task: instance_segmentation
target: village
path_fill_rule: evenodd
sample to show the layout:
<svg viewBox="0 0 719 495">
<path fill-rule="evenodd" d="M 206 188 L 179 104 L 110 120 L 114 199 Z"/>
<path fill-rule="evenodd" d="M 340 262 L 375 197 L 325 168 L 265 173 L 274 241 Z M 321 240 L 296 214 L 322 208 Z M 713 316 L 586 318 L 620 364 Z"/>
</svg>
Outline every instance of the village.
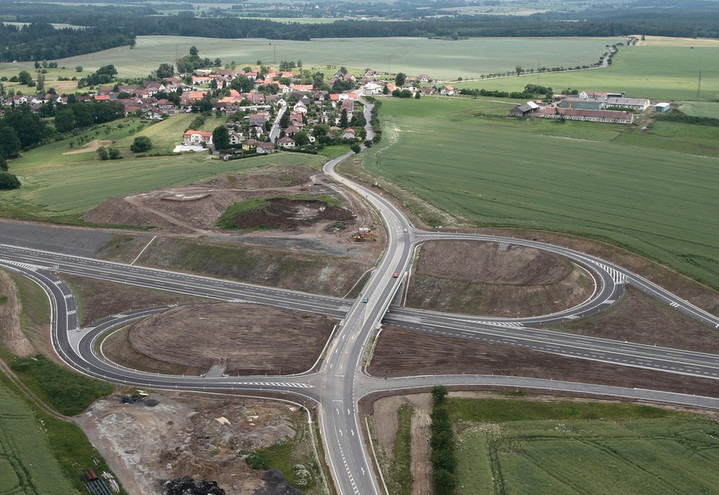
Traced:
<svg viewBox="0 0 719 495">
<path fill-rule="evenodd" d="M 215 142 L 214 132 L 202 128 L 202 119 L 193 121 L 193 125 L 180 136 L 173 152 L 216 152 L 225 160 L 276 152 L 280 150 L 314 153 L 326 146 L 334 144 L 365 145 L 371 146 L 372 142 L 366 142 L 366 121 L 361 97 L 391 96 L 403 98 L 450 97 L 464 92 L 450 85 L 433 81 L 429 75 L 383 74 L 368 68 L 357 76 L 342 66 L 325 80 L 323 73 L 302 70 L 301 63 L 281 62 L 278 69 L 260 64 L 254 68 L 203 68 L 176 74 L 173 66 L 162 64 L 172 75 L 129 84 L 120 82 L 113 84 L 99 85 L 86 94 L 57 95 L 52 92 L 30 96 L 18 92 L 1 99 L 3 108 L 23 106 L 41 114 L 49 107 L 57 109 L 64 104 L 80 102 L 117 102 L 126 116 L 136 116 L 152 123 L 180 113 L 214 114 L 228 118 L 220 144 Z M 623 92 L 575 91 L 576 94 L 550 94 L 543 100 L 531 100 L 511 108 L 509 117 L 588 121 L 604 123 L 634 124 L 635 113 L 643 113 L 652 105 L 648 99 L 627 97 Z M 658 103 L 653 106 L 654 111 L 663 112 L 670 109 L 670 103 Z"/>
</svg>

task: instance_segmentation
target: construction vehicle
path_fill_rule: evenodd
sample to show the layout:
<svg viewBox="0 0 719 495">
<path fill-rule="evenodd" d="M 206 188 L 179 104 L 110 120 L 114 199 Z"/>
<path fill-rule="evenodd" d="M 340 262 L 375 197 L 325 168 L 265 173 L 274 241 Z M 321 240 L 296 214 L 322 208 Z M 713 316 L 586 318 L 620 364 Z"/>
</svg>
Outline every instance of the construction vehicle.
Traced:
<svg viewBox="0 0 719 495">
<path fill-rule="evenodd" d="M 355 241 L 361 242 L 366 240 L 370 240 L 377 241 L 373 233 L 371 228 L 359 227 L 356 234 L 353 236 Z"/>
</svg>

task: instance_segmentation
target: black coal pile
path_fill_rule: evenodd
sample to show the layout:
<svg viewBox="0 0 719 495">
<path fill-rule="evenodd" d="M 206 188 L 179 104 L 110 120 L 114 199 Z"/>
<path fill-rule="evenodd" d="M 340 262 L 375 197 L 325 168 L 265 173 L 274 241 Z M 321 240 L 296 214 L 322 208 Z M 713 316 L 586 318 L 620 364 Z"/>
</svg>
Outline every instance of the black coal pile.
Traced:
<svg viewBox="0 0 719 495">
<path fill-rule="evenodd" d="M 217 482 L 213 481 L 198 480 L 188 477 L 182 477 L 164 482 L 163 487 L 165 495 L 225 495 L 225 491 L 217 486 Z"/>
<path fill-rule="evenodd" d="M 259 493 L 255 495 L 303 495 L 303 493 L 289 484 L 281 471 L 272 469 L 265 472 L 263 479 L 266 483 L 265 490 Z"/>
</svg>

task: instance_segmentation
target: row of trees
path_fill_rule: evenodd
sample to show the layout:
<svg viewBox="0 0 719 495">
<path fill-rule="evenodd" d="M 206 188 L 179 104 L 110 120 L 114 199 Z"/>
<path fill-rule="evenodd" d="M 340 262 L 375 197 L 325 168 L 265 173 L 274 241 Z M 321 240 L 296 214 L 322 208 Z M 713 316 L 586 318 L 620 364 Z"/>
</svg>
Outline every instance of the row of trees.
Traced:
<svg viewBox="0 0 719 495">
<path fill-rule="evenodd" d="M 433 495 L 454 495 L 457 484 L 457 479 L 455 474 L 456 466 L 456 461 L 454 441 L 454 433 L 450 419 L 447 403 L 447 388 L 443 386 L 436 386 L 432 389 L 433 405 L 431 416 L 431 436 L 430 440 L 431 452 L 432 473 Z"/>
<path fill-rule="evenodd" d="M 553 93 L 551 87 L 545 87 L 532 84 L 527 84 L 522 92 L 512 92 L 497 90 L 476 89 L 464 88 L 460 90 L 460 94 L 470 96 L 477 96 L 501 98 L 524 99 L 526 100 L 539 98 L 542 99 L 551 99 Z"/>
<path fill-rule="evenodd" d="M 56 29 L 48 23 L 32 23 L 21 27 L 0 23 L 0 62 L 11 62 L 15 60 L 33 60 L 38 61 L 62 58 L 94 52 L 120 46 L 134 45 L 135 36 L 131 34 L 131 30 L 98 28 L 77 29 L 68 28 Z"/>
<path fill-rule="evenodd" d="M 83 102 L 69 103 L 56 112 L 54 121 L 55 127 L 58 132 L 67 132 L 79 128 L 83 128 L 119 119 L 125 116 L 124 106 L 121 102 L 113 101 L 107 102 Z"/>
</svg>

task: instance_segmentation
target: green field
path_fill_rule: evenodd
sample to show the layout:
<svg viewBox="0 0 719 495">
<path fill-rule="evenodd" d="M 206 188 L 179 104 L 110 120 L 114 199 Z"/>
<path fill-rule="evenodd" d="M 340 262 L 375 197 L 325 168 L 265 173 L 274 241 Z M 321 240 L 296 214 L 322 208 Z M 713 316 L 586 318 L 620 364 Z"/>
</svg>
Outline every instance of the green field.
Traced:
<svg viewBox="0 0 719 495">
<path fill-rule="evenodd" d="M 23 159 L 12 161 L 12 172 L 19 177 L 23 185 L 21 189 L 3 193 L 2 210 L 7 215 L 40 218 L 50 220 L 69 219 L 85 212 L 108 198 L 143 192 L 165 187 L 174 187 L 208 179 L 214 175 L 232 173 L 272 164 L 302 164 L 318 166 L 325 160 L 322 156 L 294 153 L 282 153 L 239 160 L 223 161 L 204 153 L 162 156 L 135 157 L 127 149 L 136 135 L 150 136 L 155 147 L 150 154 L 158 150 L 166 151 L 180 141 L 181 135 L 192 117 L 188 115 L 178 115 L 133 134 L 129 131 L 139 129 L 141 124 L 130 121 L 125 127 L 107 134 L 100 131 L 91 133 L 87 139 L 111 140 L 117 138 L 115 144 L 123 153 L 125 159 L 100 161 L 94 151 L 66 154 L 81 149 L 82 144 L 71 149 L 67 141 L 56 142 L 25 153 Z"/>
<path fill-rule="evenodd" d="M 569 402 L 551 403 L 508 400 L 484 400 L 450 399 L 450 409 L 458 402 L 472 402 L 465 409 L 478 409 L 469 418 L 453 409 L 452 414 L 459 430 L 457 445 L 459 495 L 505 494 L 560 495 L 568 494 L 603 495 L 609 493 L 633 495 L 715 494 L 719 481 L 719 472 L 714 468 L 719 460 L 719 430 L 716 421 L 697 416 L 682 415 L 644 406 L 600 404 Z M 502 411 L 506 406 L 514 412 L 509 417 Z"/>
<path fill-rule="evenodd" d="M 345 66 L 359 72 L 369 67 L 384 72 L 426 73 L 437 79 L 448 79 L 478 77 L 482 74 L 511 71 L 517 66 L 536 67 L 539 60 L 546 66 L 573 66 L 595 63 L 606 50 L 606 45 L 624 40 L 621 38 L 489 38 L 448 41 L 420 38 L 317 39 L 310 41 L 297 41 L 254 39 L 225 39 L 167 36 L 138 36 L 135 48 L 121 47 L 91 54 L 58 60 L 58 65 L 72 69 L 80 64 L 86 73 L 112 63 L 118 70 L 120 78 L 145 76 L 162 63 L 173 63 L 178 58 L 188 53 L 190 46 L 196 46 L 201 57 L 220 58 L 225 65 L 235 61 L 239 67 L 252 66 L 259 60 L 266 64 L 276 64 L 283 60 L 292 61 L 302 60 L 304 68 L 335 66 Z M 33 63 L 0 64 L 0 75 L 10 75 L 24 69 L 32 72 Z M 47 77 L 46 86 L 53 86 L 51 72 Z"/>
<path fill-rule="evenodd" d="M 621 91 L 632 97 L 641 97 L 656 100 L 703 100 L 714 101 L 719 99 L 719 69 L 716 64 L 717 46 L 701 46 L 691 47 L 677 41 L 680 46 L 623 46 L 613 58 L 613 62 L 610 67 L 557 73 L 530 74 L 520 77 L 463 82 L 458 87 L 494 89 L 512 91 L 519 91 L 527 84 L 537 84 L 553 88 L 556 93 L 568 88 L 583 90 L 610 91 Z M 522 66 L 529 69 L 539 67 L 536 63 Z M 551 63 L 545 62 L 542 57 L 542 66 L 552 67 Z M 571 63 L 564 63 L 563 67 L 572 67 Z M 701 85 L 698 79 L 701 71 Z M 696 89 L 700 89 L 698 99 Z"/>
<path fill-rule="evenodd" d="M 511 106 L 500 103 L 465 99 L 424 98 L 418 101 L 385 100 L 380 112 L 383 129 L 383 142 L 365 154 L 363 165 L 372 173 L 396 183 L 463 221 L 478 225 L 520 227 L 570 232 L 586 236 L 604 238 L 667 264 L 715 287 L 719 287 L 719 208 L 717 162 L 719 155 L 719 128 L 661 122 L 658 133 L 641 131 L 636 127 L 579 122 L 517 121 L 506 117 Z M 441 218 L 425 217 L 425 221 L 436 226 L 441 224 Z"/>
<path fill-rule="evenodd" d="M 57 460 L 52 455 L 47 436 L 42 425 L 31 409 L 24 403 L 0 380 L 0 494 L 37 495 L 55 493 L 74 494 L 78 493 L 63 475 Z"/>
</svg>

